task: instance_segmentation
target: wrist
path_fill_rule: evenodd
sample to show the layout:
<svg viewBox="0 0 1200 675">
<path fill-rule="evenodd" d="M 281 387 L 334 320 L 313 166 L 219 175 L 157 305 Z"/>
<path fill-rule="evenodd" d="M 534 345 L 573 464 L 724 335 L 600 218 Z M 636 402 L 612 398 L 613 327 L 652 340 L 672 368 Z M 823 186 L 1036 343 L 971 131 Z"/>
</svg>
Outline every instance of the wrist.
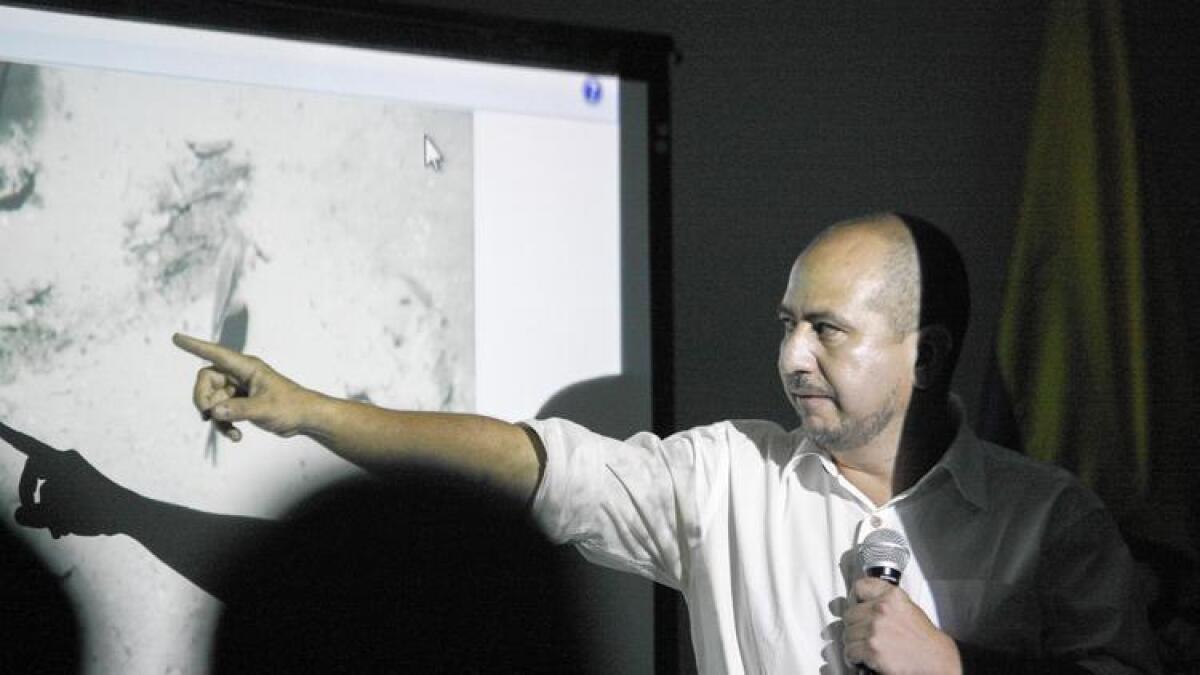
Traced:
<svg viewBox="0 0 1200 675">
<path fill-rule="evenodd" d="M 338 407 L 349 402 L 328 396 L 317 391 L 301 388 L 301 396 L 297 397 L 297 419 L 293 434 L 297 433 L 322 442 L 330 440 L 333 436 L 336 421 L 339 415 Z"/>
</svg>

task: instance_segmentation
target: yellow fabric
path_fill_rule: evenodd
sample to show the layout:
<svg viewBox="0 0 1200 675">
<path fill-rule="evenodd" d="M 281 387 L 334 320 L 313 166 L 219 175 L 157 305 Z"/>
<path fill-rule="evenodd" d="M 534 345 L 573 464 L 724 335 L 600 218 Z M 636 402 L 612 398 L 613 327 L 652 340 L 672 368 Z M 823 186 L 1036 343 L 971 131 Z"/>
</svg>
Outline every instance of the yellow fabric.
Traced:
<svg viewBox="0 0 1200 675">
<path fill-rule="evenodd" d="M 1119 6 L 1116 1 L 1053 0 L 1047 8 L 1048 20 L 1021 207 L 1007 283 L 997 349 L 1001 375 L 1009 394 L 1027 453 L 1068 466 L 1115 507 L 1145 490 L 1149 473 L 1148 372 L 1144 316 L 1142 242 L 1132 102 Z"/>
</svg>

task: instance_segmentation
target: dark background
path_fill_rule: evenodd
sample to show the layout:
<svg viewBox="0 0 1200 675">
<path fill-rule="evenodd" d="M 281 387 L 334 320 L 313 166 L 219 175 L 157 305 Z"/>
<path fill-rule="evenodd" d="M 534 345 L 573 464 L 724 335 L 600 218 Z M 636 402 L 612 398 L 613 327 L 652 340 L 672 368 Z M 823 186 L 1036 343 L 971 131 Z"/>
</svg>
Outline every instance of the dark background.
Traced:
<svg viewBox="0 0 1200 675">
<path fill-rule="evenodd" d="M 674 385 L 676 421 L 680 428 L 732 417 L 767 418 L 794 425 L 794 414 L 781 394 L 774 366 L 779 334 L 775 313 L 792 260 L 812 235 L 835 220 L 871 211 L 896 209 L 920 215 L 947 229 L 962 249 L 971 274 L 974 308 L 956 387 L 974 418 L 990 359 L 1019 204 L 1044 21 L 1044 2 L 962 3 L 949 0 L 835 3 L 658 1 L 445 0 L 425 5 L 520 18 L 670 35 L 683 59 L 672 71 Z M 1181 256 L 1175 271 L 1178 290 L 1200 287 L 1190 259 L 1200 248 L 1192 220 L 1198 204 L 1197 75 L 1199 22 L 1182 6 L 1126 2 L 1126 33 L 1133 75 L 1147 229 Z M 1185 303 L 1185 314 L 1155 319 L 1154 329 L 1196 335 L 1196 303 Z"/>
<path fill-rule="evenodd" d="M 597 2 L 450 0 L 435 6 L 595 27 L 664 33 L 672 37 L 683 60 L 672 70 L 674 378 L 676 423 L 681 428 L 732 417 L 770 418 L 792 426 L 795 416 L 780 391 L 774 363 L 780 334 L 775 315 L 792 260 L 812 235 L 834 220 L 874 210 L 899 209 L 921 215 L 948 229 L 961 246 L 971 271 L 977 307 L 957 386 L 973 412 L 996 324 L 1019 198 L 1041 35 L 1041 2 L 1022 2 L 966 9 L 950 1 L 898 3 L 737 3 L 613 0 Z"/>
</svg>

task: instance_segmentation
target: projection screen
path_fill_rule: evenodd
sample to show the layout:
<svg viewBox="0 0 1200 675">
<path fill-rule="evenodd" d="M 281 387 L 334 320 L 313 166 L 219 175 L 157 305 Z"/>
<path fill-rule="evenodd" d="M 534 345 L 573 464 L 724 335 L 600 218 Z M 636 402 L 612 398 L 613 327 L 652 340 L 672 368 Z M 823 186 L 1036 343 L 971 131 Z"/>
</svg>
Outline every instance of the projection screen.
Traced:
<svg viewBox="0 0 1200 675">
<path fill-rule="evenodd" d="M 651 177 L 666 160 L 665 129 L 647 113 L 655 93 L 645 79 L 610 70 L 538 66 L 536 53 L 516 64 L 403 50 L 404 46 L 296 36 L 255 19 L 229 31 L 222 26 L 0 6 L 0 420 L 59 448 L 75 448 L 97 471 L 141 495 L 207 512 L 275 519 L 300 498 L 358 470 L 305 438 L 280 439 L 249 427 L 241 444 L 229 443 L 201 421 L 189 402 L 192 380 L 200 362 L 172 346 L 171 334 L 182 332 L 262 356 L 294 380 L 326 393 L 396 408 L 479 412 L 514 421 L 542 414 L 590 415 L 588 387 L 620 392 L 620 405 L 596 423 L 617 435 L 663 424 L 664 403 L 655 414 L 654 329 L 665 317 L 651 312 L 653 291 L 661 296 L 666 254 L 652 260 L 651 221 L 665 214 L 666 186 L 651 187 Z M 13 522 L 24 455 L 0 443 L 0 498 L 5 526 L 27 541 L 59 577 L 82 617 L 86 673 L 203 672 L 219 603 L 127 536 L 52 536 Z M 649 625 L 635 623 L 627 640 L 641 647 L 619 664 L 631 672 L 649 671 Z M 625 594 L 629 616 L 652 616 L 649 587 L 635 581 Z M 349 27 L 371 20 L 332 14 Z"/>
</svg>

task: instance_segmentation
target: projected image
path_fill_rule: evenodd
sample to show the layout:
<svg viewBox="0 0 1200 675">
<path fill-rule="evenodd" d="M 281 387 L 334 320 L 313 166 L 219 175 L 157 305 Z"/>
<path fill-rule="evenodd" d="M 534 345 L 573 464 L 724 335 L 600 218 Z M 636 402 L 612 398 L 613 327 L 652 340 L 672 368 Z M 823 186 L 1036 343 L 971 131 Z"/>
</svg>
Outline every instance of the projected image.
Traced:
<svg viewBox="0 0 1200 675">
<path fill-rule="evenodd" d="M 170 344 L 176 330 L 264 357 L 287 376 L 317 390 L 391 407 L 463 411 L 474 407 L 472 114 L 379 100 L 95 70 L 0 63 L 0 420 L 57 448 L 74 448 L 97 473 L 145 497 L 212 513 L 272 518 L 313 491 L 356 470 L 309 441 L 277 439 L 247 427 L 238 445 L 212 433 L 190 405 L 191 382 L 202 363 Z M 204 672 L 208 638 L 218 606 L 213 597 L 116 523 L 74 534 L 125 534 L 52 538 L 13 523 L 25 455 L 0 444 L 0 502 L 6 527 L 22 532 L 61 578 L 83 615 L 87 672 Z M 77 508 L 105 514 L 105 504 L 82 504 Z"/>
</svg>

